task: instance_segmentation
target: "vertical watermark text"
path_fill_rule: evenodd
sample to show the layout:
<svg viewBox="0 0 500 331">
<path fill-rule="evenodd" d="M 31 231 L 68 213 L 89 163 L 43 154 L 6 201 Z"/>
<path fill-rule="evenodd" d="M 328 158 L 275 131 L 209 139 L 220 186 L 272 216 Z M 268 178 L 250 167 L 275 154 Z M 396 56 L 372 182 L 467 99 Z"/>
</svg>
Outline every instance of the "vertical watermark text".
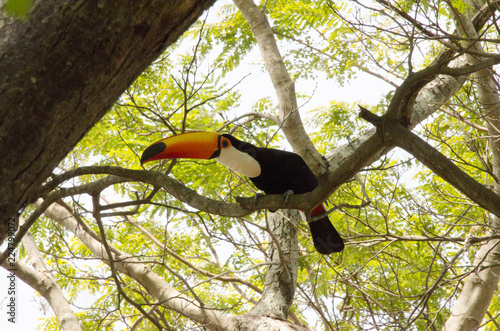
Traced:
<svg viewBox="0 0 500 331">
<path fill-rule="evenodd" d="M 7 318 L 8 322 L 12 323 L 16 323 L 17 297 L 17 283 L 16 270 L 17 272 L 16 263 L 16 253 L 14 241 L 15 235 L 17 228 L 18 223 L 17 223 L 15 218 L 8 218 L 8 233 L 7 242 L 8 246 L 7 248 L 8 252 L 7 265 L 7 278 L 8 282 L 7 291 Z"/>
</svg>

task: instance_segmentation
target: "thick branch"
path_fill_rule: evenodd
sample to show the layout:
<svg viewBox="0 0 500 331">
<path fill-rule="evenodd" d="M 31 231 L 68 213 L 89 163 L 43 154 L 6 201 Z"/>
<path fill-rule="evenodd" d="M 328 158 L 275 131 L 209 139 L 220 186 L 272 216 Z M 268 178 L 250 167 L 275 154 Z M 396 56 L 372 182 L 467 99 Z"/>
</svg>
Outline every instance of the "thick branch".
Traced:
<svg viewBox="0 0 500 331">
<path fill-rule="evenodd" d="M 415 157 L 439 176 L 477 203 L 482 207 L 500 217 L 500 196 L 487 188 L 475 180 L 459 168 L 449 159 L 419 137 L 406 128 L 401 125 L 391 122 L 382 121 L 382 118 L 374 122 L 373 114 L 368 115 L 370 112 L 362 107 L 361 117 L 377 125 L 378 131 L 387 145 L 394 145 L 404 149 Z"/>
<path fill-rule="evenodd" d="M 277 213 L 270 215 L 268 221 L 268 229 L 272 243 L 270 251 L 270 257 L 272 264 L 267 271 L 263 294 L 256 306 L 251 310 L 250 314 L 260 316 L 271 316 L 283 320 L 287 319 L 294 297 L 298 273 L 298 245 L 297 226 L 300 219 L 300 214 L 296 211 L 284 211 L 284 216 Z"/>
<path fill-rule="evenodd" d="M 236 217 L 249 215 L 254 210 L 247 210 L 236 204 L 218 201 L 204 197 L 193 190 L 187 187 L 163 173 L 144 170 L 132 170 L 109 166 L 92 166 L 79 168 L 67 172 L 61 175 L 53 177 L 53 179 L 43 187 L 40 195 L 46 194 L 68 179 L 83 175 L 94 174 L 111 174 L 116 180 L 111 182 L 121 182 L 131 180 L 138 181 L 156 186 L 160 186 L 180 201 L 184 202 L 197 209 L 222 216 L 232 216 Z M 69 195 L 77 193 L 90 193 L 92 190 L 92 183 L 73 188 L 61 188 L 59 191 L 67 193 L 63 195 Z"/>
<path fill-rule="evenodd" d="M 76 318 L 64 296 L 64 294 L 52 275 L 48 275 L 44 272 L 32 268 L 26 264 L 18 261 L 15 266 L 15 275 L 20 279 L 42 295 L 49 303 L 61 325 L 61 328 L 65 331 L 77 331 L 82 330 Z M 13 269 L 9 267 L 7 262 L 3 262 L 2 267 L 6 269 Z"/>
<path fill-rule="evenodd" d="M 80 325 L 67 300 L 62 290 L 57 281 L 44 261 L 42 256 L 29 232 L 28 234 L 23 237 L 23 245 L 34 269 L 30 269 L 28 266 L 18 262 L 16 266 L 17 268 L 16 275 L 44 297 L 52 308 L 63 330 L 76 331 L 82 330 Z"/>
<path fill-rule="evenodd" d="M 280 125 L 288 141 L 296 153 L 302 156 L 314 171 L 318 171 L 318 165 L 324 161 L 321 156 L 316 150 L 304 128 L 298 109 L 294 83 L 289 75 L 276 43 L 273 31 L 263 11 L 257 7 L 252 0 L 234 0 L 234 2 L 249 24 L 252 31 L 257 41 L 266 69 L 269 74 L 275 89 L 279 105 L 279 115 Z"/>
<path fill-rule="evenodd" d="M 241 217 L 261 209 L 299 209 L 308 210 L 313 208 L 326 199 L 325 192 L 329 192 L 329 185 L 322 185 L 314 191 L 309 193 L 290 196 L 287 203 L 283 195 L 268 195 L 260 197 L 237 198 L 238 204 L 231 203 L 214 200 L 203 196 L 163 173 L 144 170 L 133 170 L 110 166 L 91 166 L 78 168 L 53 177 L 53 179 L 42 188 L 40 195 L 50 197 L 52 201 L 75 194 L 89 194 L 102 190 L 104 185 L 109 185 L 133 180 L 161 187 L 177 199 L 199 210 L 222 216 L 233 217 Z M 50 190 L 55 190 L 57 186 L 74 177 L 92 174 L 107 174 L 111 175 L 95 182 L 69 188 L 61 188 L 49 194 Z"/>
</svg>

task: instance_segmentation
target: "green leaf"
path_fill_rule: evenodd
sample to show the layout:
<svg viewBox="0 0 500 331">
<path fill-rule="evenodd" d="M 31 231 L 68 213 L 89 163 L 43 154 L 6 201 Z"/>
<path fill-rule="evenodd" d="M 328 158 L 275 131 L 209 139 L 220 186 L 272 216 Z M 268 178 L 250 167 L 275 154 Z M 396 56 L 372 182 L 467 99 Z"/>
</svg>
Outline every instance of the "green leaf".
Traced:
<svg viewBox="0 0 500 331">
<path fill-rule="evenodd" d="M 5 4 L 4 9 L 9 15 L 17 17 L 22 19 L 26 19 L 29 11 L 31 7 L 31 0 L 8 0 Z"/>
</svg>

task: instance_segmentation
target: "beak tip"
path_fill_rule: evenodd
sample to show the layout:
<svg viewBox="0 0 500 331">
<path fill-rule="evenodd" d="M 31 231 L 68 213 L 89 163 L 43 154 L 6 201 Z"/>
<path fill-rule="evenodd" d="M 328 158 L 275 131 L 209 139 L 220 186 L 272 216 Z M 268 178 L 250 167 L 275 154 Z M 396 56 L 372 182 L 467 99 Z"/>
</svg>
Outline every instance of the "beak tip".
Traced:
<svg viewBox="0 0 500 331">
<path fill-rule="evenodd" d="M 163 152 L 166 148 L 166 144 L 162 142 L 158 142 L 150 146 L 143 151 L 140 162 L 141 162 L 141 166 L 142 165 L 150 161 L 154 160 L 154 157 Z"/>
</svg>

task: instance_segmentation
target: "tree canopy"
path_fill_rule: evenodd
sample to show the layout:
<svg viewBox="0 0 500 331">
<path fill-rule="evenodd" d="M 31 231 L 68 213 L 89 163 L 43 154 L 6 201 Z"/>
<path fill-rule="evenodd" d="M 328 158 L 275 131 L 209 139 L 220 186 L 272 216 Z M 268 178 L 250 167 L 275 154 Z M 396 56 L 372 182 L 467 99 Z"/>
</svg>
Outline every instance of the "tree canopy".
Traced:
<svg viewBox="0 0 500 331">
<path fill-rule="evenodd" d="M 203 16 L 132 83 L 104 117 L 96 123 L 37 190 L 37 201 L 22 212 L 17 276 L 38 291 L 47 300 L 55 313 L 41 322 L 44 329 L 123 330 L 204 330 L 369 330 L 376 329 L 431 330 L 492 330 L 500 328 L 499 298 L 496 289 L 499 280 L 500 154 L 500 98 L 496 66 L 499 62 L 498 2 L 466 1 L 266 1 L 236 0 L 219 3 Z M 164 137 L 192 131 L 226 132 L 260 147 L 287 149 L 301 155 L 321 182 L 314 192 L 291 196 L 288 201 L 276 195 L 253 198 L 259 191 L 245 178 L 212 161 L 178 159 L 140 165 L 140 155 L 147 146 Z M 326 200 L 332 222 L 345 239 L 346 249 L 340 253 L 321 255 L 315 251 L 303 212 Z M 384 86 L 385 93 L 374 104 L 363 100 L 363 94 L 378 87 L 359 83 L 366 76 Z M 347 101 L 333 92 L 340 86 L 356 89 L 360 102 Z M 314 88 L 327 85 L 332 94 L 318 96 Z M 54 286 L 41 285 L 45 276 Z"/>
</svg>

